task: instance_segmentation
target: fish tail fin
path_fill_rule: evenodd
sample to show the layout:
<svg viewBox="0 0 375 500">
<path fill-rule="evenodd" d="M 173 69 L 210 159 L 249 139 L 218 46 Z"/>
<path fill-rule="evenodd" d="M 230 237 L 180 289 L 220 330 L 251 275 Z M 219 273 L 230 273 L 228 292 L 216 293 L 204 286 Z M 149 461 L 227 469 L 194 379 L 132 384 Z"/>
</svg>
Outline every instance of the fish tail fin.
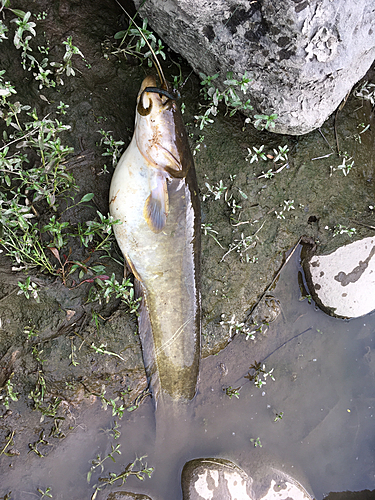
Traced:
<svg viewBox="0 0 375 500">
<path fill-rule="evenodd" d="M 151 230 L 156 233 L 160 232 L 165 228 L 169 207 L 168 193 L 167 186 L 167 182 L 165 177 L 161 175 L 157 177 L 156 187 L 153 189 L 148 197 L 144 206 L 144 216 Z"/>
</svg>

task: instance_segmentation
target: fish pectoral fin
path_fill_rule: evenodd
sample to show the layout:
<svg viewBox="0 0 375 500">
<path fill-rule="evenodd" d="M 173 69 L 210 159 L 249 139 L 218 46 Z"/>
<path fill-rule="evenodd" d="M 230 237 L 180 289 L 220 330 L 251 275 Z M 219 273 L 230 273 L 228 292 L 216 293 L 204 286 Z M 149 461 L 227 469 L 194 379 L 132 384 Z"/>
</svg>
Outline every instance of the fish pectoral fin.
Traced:
<svg viewBox="0 0 375 500">
<path fill-rule="evenodd" d="M 142 280 L 139 275 L 135 268 L 135 267 L 131 260 L 129 256 L 125 253 L 124 255 L 125 259 L 124 274 L 124 278 L 128 277 L 127 276 L 126 270 L 127 266 L 133 274 L 136 279 L 137 280 L 138 280 L 141 284 Z"/>
<path fill-rule="evenodd" d="M 169 206 L 167 183 L 164 177 L 160 176 L 157 180 L 156 187 L 152 190 L 145 203 L 144 208 L 144 216 L 150 228 L 153 232 L 158 233 L 162 231 L 166 224 Z"/>
</svg>

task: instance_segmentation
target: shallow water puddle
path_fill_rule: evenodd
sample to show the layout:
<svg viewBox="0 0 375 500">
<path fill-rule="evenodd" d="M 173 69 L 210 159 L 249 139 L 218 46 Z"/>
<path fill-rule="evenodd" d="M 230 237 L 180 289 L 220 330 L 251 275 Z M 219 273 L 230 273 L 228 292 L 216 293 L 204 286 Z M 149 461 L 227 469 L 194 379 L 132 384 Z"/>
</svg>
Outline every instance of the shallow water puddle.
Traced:
<svg viewBox="0 0 375 500">
<path fill-rule="evenodd" d="M 148 401 L 135 412 L 127 414 L 119 421 L 121 436 L 116 440 L 103 430 L 111 427 L 115 419 L 97 403 L 83 415 L 75 430 L 44 459 L 30 454 L 21 472 L 16 458 L 13 469 L 3 473 L 0 495 L 11 491 L 13 500 L 37 498 L 36 489 L 50 487 L 54 499 L 71 499 L 90 498 L 99 476 L 108 476 L 108 471 L 119 472 L 137 456 L 148 455 L 147 464 L 156 468 L 152 477 L 142 482 L 132 477 L 122 486 L 108 488 L 98 493 L 97 499 L 106 499 L 110 491 L 121 490 L 147 494 L 154 499 L 181 499 L 180 476 L 184 463 L 192 458 L 216 456 L 229 459 L 241 466 L 257 481 L 261 476 L 263 469 L 272 465 L 294 476 L 319 499 L 331 491 L 375 489 L 374 423 L 375 419 L 375 313 L 349 322 L 329 317 L 306 300 L 301 301 L 298 284 L 299 256 L 297 251 L 283 270 L 272 295 L 280 301 L 281 313 L 265 334 L 257 334 L 256 341 L 246 340 L 244 336 L 236 336 L 225 350 L 202 361 L 198 396 L 190 405 L 182 409 L 179 415 L 169 415 L 164 437 L 155 445 L 155 417 L 152 400 Z M 268 377 L 265 386 L 258 388 L 244 376 L 255 361 L 265 363 L 267 371 L 274 367 L 275 382 Z M 111 451 L 111 445 L 121 444 L 121 455 L 115 455 L 116 463 L 106 459 L 103 472 L 96 468 L 89 485 L 85 479 L 92 461 L 99 452 L 102 458 Z M 222 390 L 229 386 L 240 389 L 239 398 L 229 398 Z"/>
</svg>

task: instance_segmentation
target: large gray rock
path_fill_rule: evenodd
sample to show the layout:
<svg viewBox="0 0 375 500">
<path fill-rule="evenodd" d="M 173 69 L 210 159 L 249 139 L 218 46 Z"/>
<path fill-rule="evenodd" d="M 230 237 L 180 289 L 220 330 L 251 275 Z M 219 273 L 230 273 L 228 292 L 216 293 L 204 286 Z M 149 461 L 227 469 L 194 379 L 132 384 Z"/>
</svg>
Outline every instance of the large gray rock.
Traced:
<svg viewBox="0 0 375 500">
<path fill-rule="evenodd" d="M 266 466 L 256 473 L 258 477 L 256 481 L 242 469 L 229 460 L 217 458 L 206 458 L 204 459 L 196 459 L 186 463 L 182 473 L 182 480 L 183 500 L 312 500 L 311 496 L 297 481 L 281 471 Z"/>
<path fill-rule="evenodd" d="M 148 0 L 140 9 L 141 16 L 149 18 L 149 24 L 170 47 L 184 56 L 195 70 L 210 75 L 221 73 L 216 81 L 221 87 L 228 71 L 233 71 L 235 77 L 240 77 L 246 71 L 252 76 L 253 81 L 246 98 L 250 97 L 256 111 L 265 114 L 278 113 L 278 119 L 274 132 L 298 135 L 306 133 L 320 126 L 337 107 L 356 82 L 363 77 L 375 58 L 375 2 L 367 0 L 273 0 L 252 1 L 246 0 L 213 0 L 206 2 L 199 0 Z M 135 0 L 138 7 L 142 0 Z"/>
<path fill-rule="evenodd" d="M 366 314 L 375 309 L 375 237 L 369 237 L 341 247 L 328 255 L 314 255 L 305 266 L 305 271 L 311 295 L 321 308 L 332 315 L 348 318 L 358 317 Z"/>
</svg>

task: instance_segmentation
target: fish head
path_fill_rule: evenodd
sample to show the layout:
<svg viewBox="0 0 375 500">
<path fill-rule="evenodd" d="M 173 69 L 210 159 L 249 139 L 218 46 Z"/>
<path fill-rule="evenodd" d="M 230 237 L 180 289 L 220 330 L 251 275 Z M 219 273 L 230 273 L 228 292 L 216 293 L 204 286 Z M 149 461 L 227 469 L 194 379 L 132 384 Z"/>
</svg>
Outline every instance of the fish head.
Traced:
<svg viewBox="0 0 375 500">
<path fill-rule="evenodd" d="M 178 105 L 176 101 L 176 97 L 171 94 L 168 89 L 157 87 L 155 77 L 149 76 L 143 80 L 137 99 L 135 129 L 134 133 L 138 149 L 150 165 L 169 176 L 180 178 L 185 177 L 192 160 L 186 132 Z"/>
</svg>

